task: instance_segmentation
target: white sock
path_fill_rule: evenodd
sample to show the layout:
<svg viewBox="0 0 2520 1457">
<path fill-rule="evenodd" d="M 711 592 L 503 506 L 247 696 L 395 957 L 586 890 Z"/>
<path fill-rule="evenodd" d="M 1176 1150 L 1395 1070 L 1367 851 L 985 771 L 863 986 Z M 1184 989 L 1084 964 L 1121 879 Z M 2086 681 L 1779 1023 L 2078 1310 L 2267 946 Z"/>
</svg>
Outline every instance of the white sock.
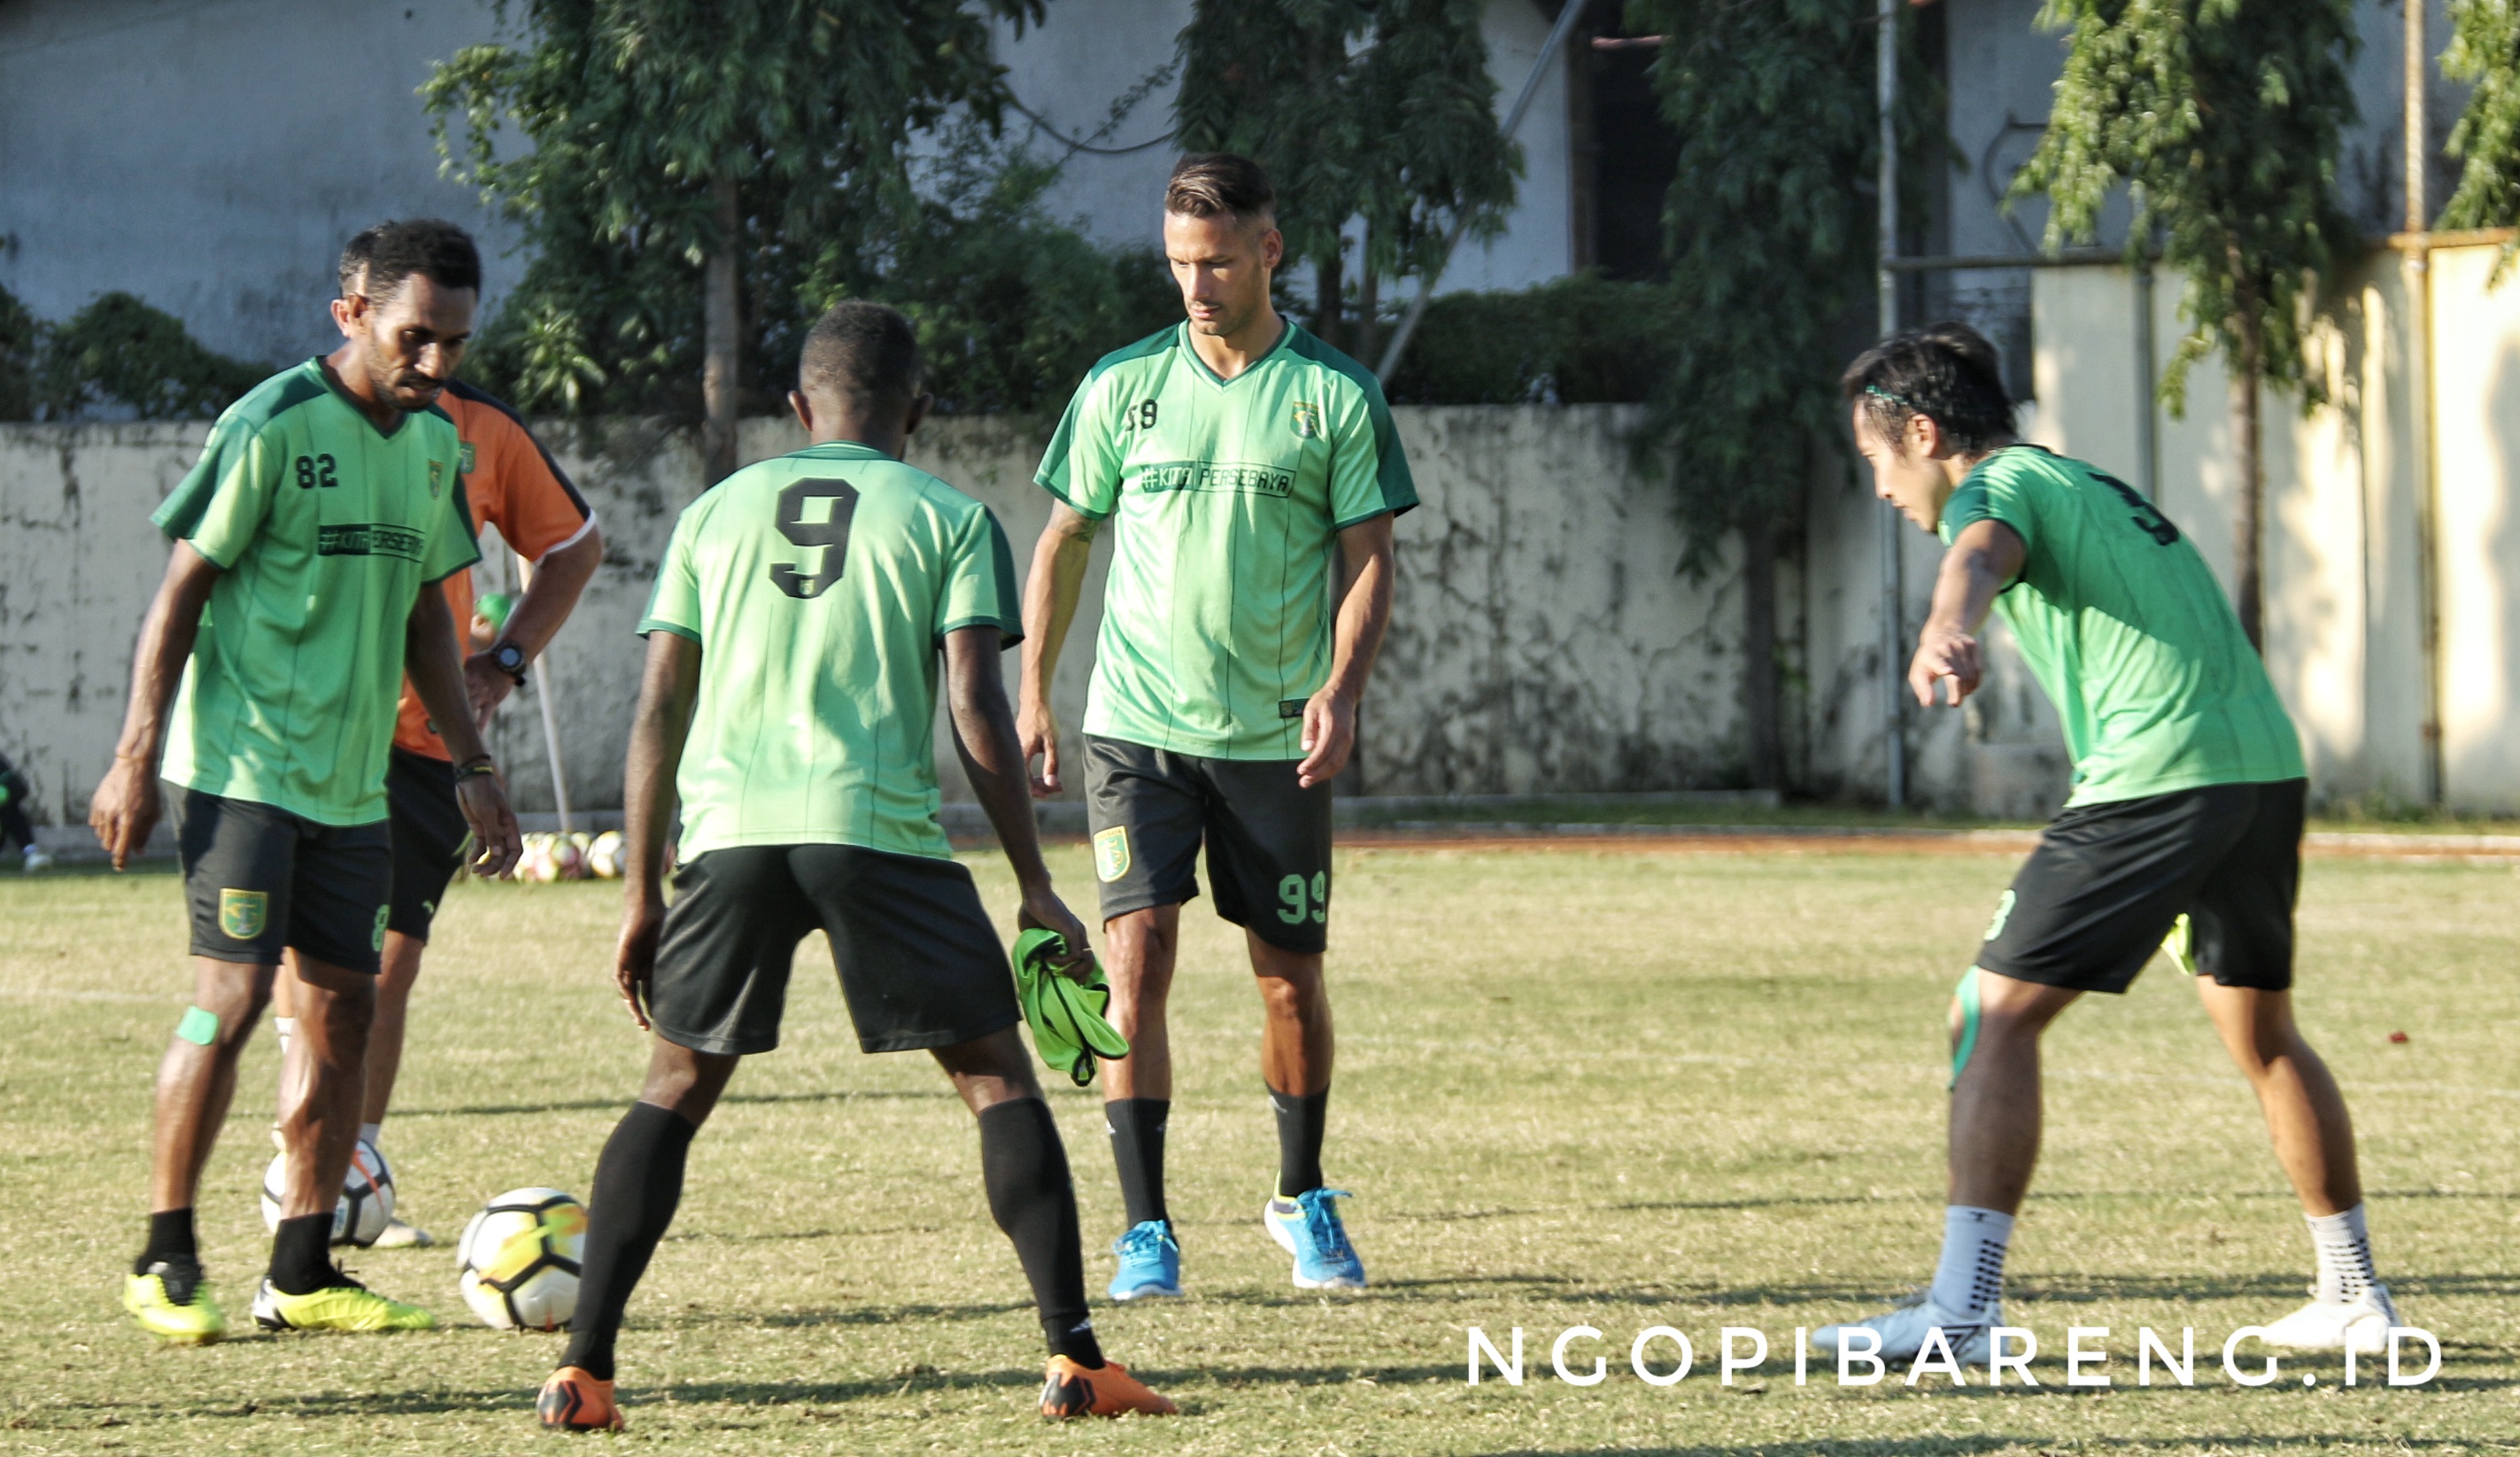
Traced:
<svg viewBox="0 0 2520 1457">
<path fill-rule="evenodd" d="M 2318 1263 L 2318 1300 L 2336 1303 L 2352 1302 L 2377 1282 L 2367 1235 L 2364 1206 L 2360 1204 L 2340 1213 L 2326 1216 L 2305 1215 L 2312 1233 Z"/>
<path fill-rule="evenodd" d="M 1968 1315 L 1985 1313 L 2001 1300 L 2003 1265 L 2015 1217 L 1995 1210 L 1963 1206 L 1949 1206 L 1946 1210 L 1945 1240 L 1928 1298 L 1944 1311 Z"/>
<path fill-rule="evenodd" d="M 373 1147 L 377 1146 L 381 1136 L 382 1122 L 365 1122 L 360 1125 L 359 1139 Z"/>
<path fill-rule="evenodd" d="M 285 1062 L 296 1037 L 296 1021 L 293 1017 L 276 1016 L 272 1019 L 274 1027 L 279 1040 L 281 1055 Z"/>
</svg>

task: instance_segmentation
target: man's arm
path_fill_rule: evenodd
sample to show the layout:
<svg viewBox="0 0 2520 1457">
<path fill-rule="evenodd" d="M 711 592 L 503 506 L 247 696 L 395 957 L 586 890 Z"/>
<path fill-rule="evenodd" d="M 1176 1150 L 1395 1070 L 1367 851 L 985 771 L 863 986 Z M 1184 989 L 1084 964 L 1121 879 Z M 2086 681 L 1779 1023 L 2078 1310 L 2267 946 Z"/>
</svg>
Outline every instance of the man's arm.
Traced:
<svg viewBox="0 0 2520 1457">
<path fill-rule="evenodd" d="M 1334 630 L 1332 666 L 1327 683 L 1308 700 L 1303 710 L 1301 743 L 1308 754 L 1298 767 L 1299 786 L 1307 789 L 1333 779 L 1348 764 L 1356 743 L 1356 714 L 1388 625 L 1395 569 L 1394 517 L 1386 513 L 1339 530 L 1341 580 Z"/>
<path fill-rule="evenodd" d="M 488 763 L 492 757 L 467 709 L 463 671 L 456 652 L 452 616 L 442 589 L 432 582 L 418 591 L 406 623 L 405 672 L 447 746 L 458 773 L 456 796 L 474 840 L 473 873 L 494 878 L 508 874 L 521 854 L 521 835 L 497 774 L 464 773 L 469 766 Z"/>
<path fill-rule="evenodd" d="M 616 980 L 634 1021 L 644 1031 L 652 1025 L 645 1004 L 665 911 L 663 896 L 663 842 L 673 811 L 676 780 L 698 694 L 702 654 L 700 643 L 659 628 L 650 633 L 645 670 L 626 756 L 624 796 L 624 921 L 616 955 Z"/>
<path fill-rule="evenodd" d="M 604 543 L 599 528 L 590 521 L 583 535 L 565 545 L 554 549 L 532 564 L 524 592 L 513 610 L 500 636 L 521 648 L 528 662 L 538 660 L 569 615 L 587 584 L 602 563 Z M 487 650 L 468 656 L 463 664 L 467 690 L 477 723 L 486 726 L 494 709 L 515 688 L 515 681 L 492 664 Z"/>
<path fill-rule="evenodd" d="M 144 846 L 162 812 L 157 780 L 166 714 L 195 644 L 202 614 L 221 569 L 185 541 L 178 541 L 172 548 L 164 576 L 145 616 L 135 648 L 126 713 L 112 765 L 91 797 L 90 824 L 117 872 Z"/>
<path fill-rule="evenodd" d="M 1031 794 L 1044 798 L 1059 792 L 1058 730 L 1051 700 L 1052 686 L 1064 639 L 1074 618 L 1098 523 L 1063 502 L 1057 502 L 1038 543 L 1024 588 L 1022 615 L 1025 637 L 1021 650 L 1020 707 L 1016 722 L 1019 747 L 1018 767 L 1025 770 L 1037 756 L 1041 771 L 1031 779 Z"/>
<path fill-rule="evenodd" d="M 1084 926 L 1057 895 L 1040 849 L 1033 811 L 1026 793 L 1027 764 L 1004 692 L 1001 632 L 999 627 L 985 624 L 948 632 L 944 644 L 949 709 L 957 750 L 968 779 L 997 834 L 1022 893 L 1019 925 L 1058 931 L 1072 953 L 1067 966 L 1083 968 L 1090 948 Z"/>
<path fill-rule="evenodd" d="M 2019 534 L 2000 521 L 1988 519 L 1973 523 L 1956 536 L 1938 570 L 1932 605 L 1907 677 L 1921 706 L 1935 706 L 1937 681 L 1948 680 L 1954 685 L 1950 705 L 1957 706 L 1977 689 L 1983 675 L 1983 660 L 1976 633 L 1999 595 L 2018 577 L 2026 561 L 2026 548 Z"/>
</svg>

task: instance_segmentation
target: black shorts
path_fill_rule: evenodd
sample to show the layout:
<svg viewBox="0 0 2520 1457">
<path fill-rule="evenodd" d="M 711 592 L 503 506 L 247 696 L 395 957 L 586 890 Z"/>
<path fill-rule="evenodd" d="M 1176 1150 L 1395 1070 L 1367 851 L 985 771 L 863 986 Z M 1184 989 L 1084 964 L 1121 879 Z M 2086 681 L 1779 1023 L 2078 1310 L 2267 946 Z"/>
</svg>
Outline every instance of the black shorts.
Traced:
<svg viewBox="0 0 2520 1457">
<path fill-rule="evenodd" d="M 832 844 L 725 847 L 705 852 L 674 873 L 677 896 L 666 915 L 651 989 L 652 1021 L 665 1040 L 704 1053 L 749 1055 L 777 1048 L 787 987 L 799 941 L 814 929 L 825 931 L 862 1050 L 871 1053 L 947 1047 L 1009 1027 L 1020 1019 L 1010 959 L 980 901 L 968 870 L 954 861 Z"/>
<path fill-rule="evenodd" d="M 2065 810 L 2055 819 L 2002 899 L 1975 964 L 1986 972 L 2034 982 L 2088 991 L 2124 992 L 2182 914 L 2190 915 L 2197 971 L 2223 985 L 2274 991 L 2290 988 L 2307 782 L 2220 785 Z"/>
<path fill-rule="evenodd" d="M 459 864 L 471 831 L 458 802 L 451 763 L 396 748 L 390 752 L 386 781 L 393 862 L 392 889 L 386 926 L 389 932 L 426 942 L 439 905 Z"/>
<path fill-rule="evenodd" d="M 1331 886 L 1331 791 L 1328 782 L 1306 790 L 1297 783 L 1298 760 L 1236 760 L 1191 756 L 1124 741 L 1088 736 L 1085 741 L 1088 807 L 1103 920 L 1196 897 L 1195 860 L 1203 842 L 1218 914 L 1279 948 L 1300 953 L 1324 952 Z"/>
<path fill-rule="evenodd" d="M 343 969 L 374 974 L 379 968 L 394 868 L 386 821 L 344 827 L 322 825 L 279 808 L 168 784 L 164 787 L 177 837 L 191 923 L 193 955 L 230 962 L 276 966 L 285 947 Z"/>
</svg>

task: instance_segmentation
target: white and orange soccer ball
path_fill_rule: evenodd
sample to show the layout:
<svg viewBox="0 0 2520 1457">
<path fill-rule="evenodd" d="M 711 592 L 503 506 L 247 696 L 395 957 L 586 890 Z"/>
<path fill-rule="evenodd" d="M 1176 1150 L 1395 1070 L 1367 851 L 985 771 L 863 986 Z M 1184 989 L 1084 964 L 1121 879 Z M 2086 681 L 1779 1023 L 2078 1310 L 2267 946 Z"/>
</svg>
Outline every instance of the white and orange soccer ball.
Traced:
<svg viewBox="0 0 2520 1457">
<path fill-rule="evenodd" d="M 619 879 L 624 869 L 624 842 L 620 832 L 608 830 L 595 837 L 588 848 L 587 863 L 590 873 L 601 879 Z"/>
<path fill-rule="evenodd" d="M 577 1301 L 587 1212 L 574 1197 L 555 1189 L 535 1187 L 513 1190 L 494 1199 L 468 1223 L 458 1244 L 460 1293 L 472 1313 L 494 1329 L 555 1331 L 567 1328 Z"/>
<path fill-rule="evenodd" d="M 551 880 L 576 880 L 586 878 L 584 855 L 584 836 L 553 835 L 549 842 L 549 851 L 552 867 Z"/>
<path fill-rule="evenodd" d="M 392 1220 L 395 1201 L 393 1173 L 379 1150 L 366 1140 L 357 1141 L 336 1208 L 330 1244 L 373 1247 Z M 266 1229 L 275 1230 L 281 1218 L 289 1156 L 285 1151 L 270 1161 L 262 1182 L 260 1204 Z"/>
</svg>

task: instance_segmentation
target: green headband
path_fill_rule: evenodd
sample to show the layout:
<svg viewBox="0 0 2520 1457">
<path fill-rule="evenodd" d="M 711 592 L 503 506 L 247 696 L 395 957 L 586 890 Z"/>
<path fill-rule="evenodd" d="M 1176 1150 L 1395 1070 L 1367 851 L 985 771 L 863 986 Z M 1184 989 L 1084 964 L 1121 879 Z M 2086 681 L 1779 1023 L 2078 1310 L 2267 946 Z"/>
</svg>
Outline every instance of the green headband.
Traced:
<svg viewBox="0 0 2520 1457">
<path fill-rule="evenodd" d="M 1891 403 L 1903 409 L 1918 413 L 1922 413 L 1913 403 L 1900 395 L 1874 385 L 1867 385 L 1864 388 L 1865 393 Z"/>
</svg>

